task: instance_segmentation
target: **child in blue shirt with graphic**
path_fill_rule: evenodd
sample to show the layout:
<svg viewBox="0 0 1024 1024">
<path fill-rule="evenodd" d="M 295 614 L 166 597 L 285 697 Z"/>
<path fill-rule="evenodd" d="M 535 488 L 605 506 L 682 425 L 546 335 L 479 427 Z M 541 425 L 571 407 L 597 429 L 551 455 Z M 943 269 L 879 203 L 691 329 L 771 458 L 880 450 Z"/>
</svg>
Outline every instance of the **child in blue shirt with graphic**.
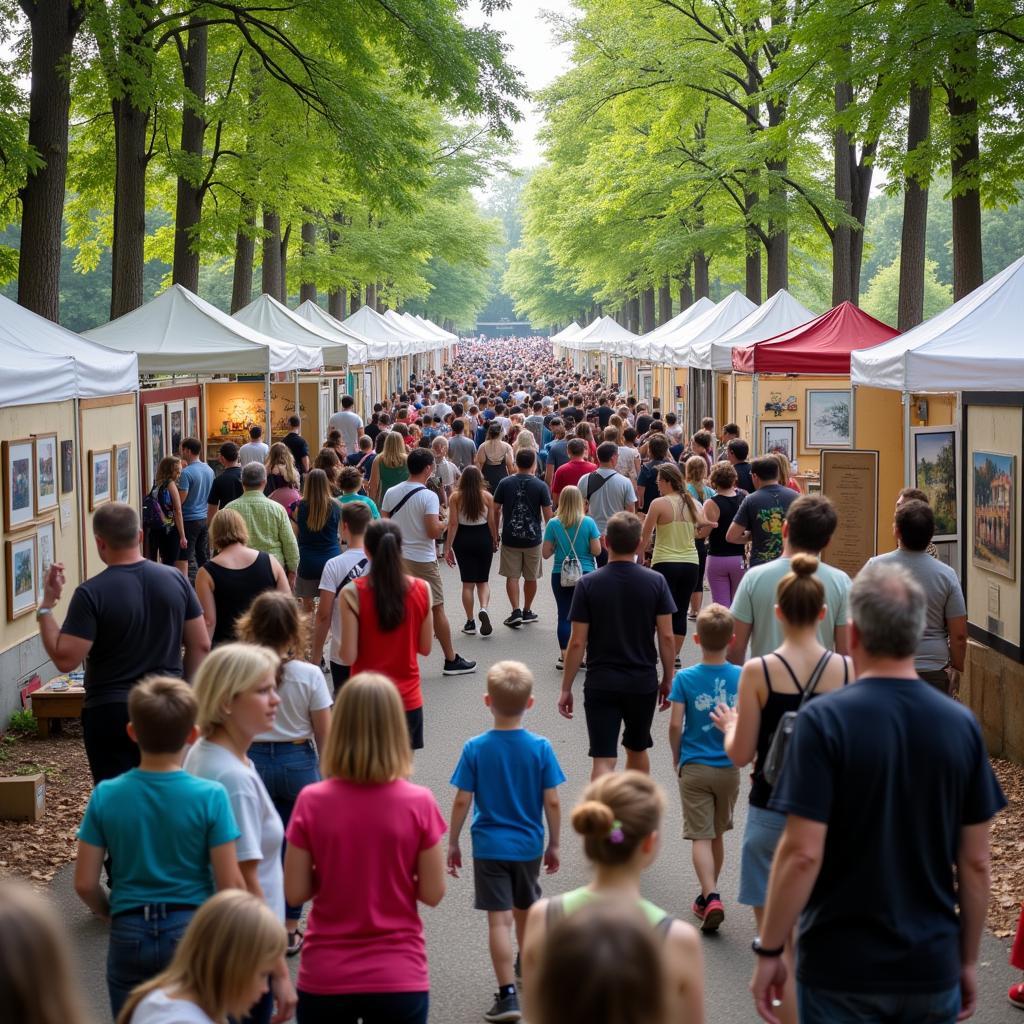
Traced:
<svg viewBox="0 0 1024 1024">
<path fill-rule="evenodd" d="M 725 752 L 722 733 L 711 723 L 710 712 L 720 704 L 736 706 L 741 667 L 727 662 L 726 653 L 734 631 L 733 617 L 723 605 L 712 604 L 697 615 L 695 639 L 702 651 L 702 662 L 676 673 L 670 693 L 671 711 L 669 739 L 681 796 L 684 821 L 684 838 L 692 842 L 692 860 L 701 889 L 692 906 L 704 932 L 716 932 L 724 919 L 724 909 L 717 887 L 724 859 L 724 833 L 733 828 L 733 812 L 739 790 L 740 774 Z"/>
<path fill-rule="evenodd" d="M 450 783 L 458 788 L 452 810 L 447 861 L 450 875 L 457 877 L 462 864 L 459 836 L 472 803 L 474 812 L 471 828 L 476 909 L 488 913 L 489 947 L 499 989 L 485 1021 L 512 1021 L 520 1019 L 516 982 L 518 956 L 513 960 L 512 929 L 514 925 L 520 950 L 529 909 L 540 896 L 539 876 L 542 859 L 549 875 L 559 869 L 560 804 L 557 787 L 566 780 L 548 740 L 523 729 L 522 716 L 533 703 L 533 678 L 527 666 L 513 660 L 495 663 L 488 672 L 485 701 L 494 719 L 494 728 L 466 742 Z M 544 848 L 544 818 L 548 827 L 548 846 Z"/>
<path fill-rule="evenodd" d="M 195 911 L 218 889 L 245 887 L 234 849 L 239 833 L 224 786 L 186 773 L 181 767 L 186 746 L 197 739 L 197 701 L 191 687 L 182 680 L 156 676 L 140 681 L 128 695 L 129 736 L 140 746 L 141 765 L 113 779 L 100 782 L 90 798 L 80 829 L 74 884 L 79 896 L 96 915 L 111 921 L 106 983 L 114 1020 L 133 989 L 166 968 Z M 110 897 L 100 885 L 101 866 L 109 854 Z"/>
</svg>

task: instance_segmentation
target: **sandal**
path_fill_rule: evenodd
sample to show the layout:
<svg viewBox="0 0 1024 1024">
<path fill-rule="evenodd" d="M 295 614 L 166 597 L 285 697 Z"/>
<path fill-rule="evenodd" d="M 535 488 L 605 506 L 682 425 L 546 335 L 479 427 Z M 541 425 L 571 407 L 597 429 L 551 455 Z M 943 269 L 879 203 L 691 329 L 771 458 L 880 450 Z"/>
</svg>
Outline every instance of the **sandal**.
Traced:
<svg viewBox="0 0 1024 1024">
<path fill-rule="evenodd" d="M 304 943 L 304 933 L 301 928 L 297 928 L 288 932 L 288 943 L 286 953 L 287 957 L 292 957 L 298 954 L 302 948 Z"/>
</svg>

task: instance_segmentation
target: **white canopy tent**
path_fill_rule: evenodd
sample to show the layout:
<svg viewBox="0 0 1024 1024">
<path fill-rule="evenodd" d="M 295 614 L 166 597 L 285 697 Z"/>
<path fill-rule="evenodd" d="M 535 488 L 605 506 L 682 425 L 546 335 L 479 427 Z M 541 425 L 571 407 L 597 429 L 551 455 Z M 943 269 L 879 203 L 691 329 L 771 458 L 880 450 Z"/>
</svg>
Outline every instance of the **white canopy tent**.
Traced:
<svg viewBox="0 0 1024 1024">
<path fill-rule="evenodd" d="M 758 308 L 752 302 L 739 292 L 735 290 L 720 302 L 680 327 L 663 335 L 647 345 L 651 360 L 679 367 L 690 366 L 689 358 L 692 345 L 698 341 L 717 338 Z"/>
<path fill-rule="evenodd" d="M 388 309 L 382 315 L 388 323 L 406 329 L 416 340 L 408 350 L 406 354 L 418 354 L 438 349 L 444 346 L 444 340 L 438 336 L 434 330 L 418 322 L 414 317 L 402 315 L 393 310 Z"/>
<path fill-rule="evenodd" d="M 563 344 L 569 339 L 579 333 L 582 329 L 576 321 L 572 321 L 566 328 L 550 336 L 549 340 L 553 343 L 558 344 Z"/>
<path fill-rule="evenodd" d="M 564 347 L 582 351 L 600 352 L 609 351 L 616 342 L 635 342 L 638 336 L 629 331 L 610 316 L 601 316 L 575 335 L 562 343 Z"/>
<path fill-rule="evenodd" d="M 805 323 L 814 318 L 814 314 L 783 289 L 775 293 L 768 301 L 757 307 L 735 325 L 718 336 L 706 335 L 692 342 L 689 356 L 690 364 L 693 368 L 729 373 L 732 369 L 732 349 L 749 345 L 768 339 Z"/>
<path fill-rule="evenodd" d="M 854 385 L 917 393 L 926 392 L 940 393 L 970 390 L 987 391 L 1024 391 L 1024 345 L 1022 341 L 1021 315 L 1024 308 L 1024 256 L 943 312 L 903 334 L 874 347 L 853 352 L 851 358 L 851 380 Z"/>
<path fill-rule="evenodd" d="M 414 335 L 387 323 L 384 318 L 369 306 L 362 306 L 344 321 L 339 321 L 316 304 L 308 300 L 295 309 L 295 314 L 323 328 L 338 329 L 358 335 L 365 347 L 364 362 L 375 361 L 403 354 L 414 340 Z"/>
<path fill-rule="evenodd" d="M 277 373 L 323 369 L 323 353 L 319 348 L 301 347 L 278 341 L 240 322 L 178 284 L 173 286 L 140 308 L 85 334 L 86 338 L 122 352 L 137 353 L 139 372 L 150 374 Z"/>
<path fill-rule="evenodd" d="M 708 297 L 704 296 L 658 327 L 644 335 L 641 335 L 639 340 L 642 345 L 662 338 L 696 319 L 715 307 L 715 303 Z"/>
<path fill-rule="evenodd" d="M 460 340 L 458 336 L 429 320 L 417 314 L 412 318 L 436 332 L 447 341 L 451 342 Z M 405 312 L 403 316 L 408 317 L 411 315 Z"/>
<path fill-rule="evenodd" d="M 36 314 L 6 298 L 0 298 L 0 407 L 33 404 L 77 398 L 104 397 L 138 390 L 138 360 L 134 354 L 117 351 L 92 342 Z"/>
</svg>

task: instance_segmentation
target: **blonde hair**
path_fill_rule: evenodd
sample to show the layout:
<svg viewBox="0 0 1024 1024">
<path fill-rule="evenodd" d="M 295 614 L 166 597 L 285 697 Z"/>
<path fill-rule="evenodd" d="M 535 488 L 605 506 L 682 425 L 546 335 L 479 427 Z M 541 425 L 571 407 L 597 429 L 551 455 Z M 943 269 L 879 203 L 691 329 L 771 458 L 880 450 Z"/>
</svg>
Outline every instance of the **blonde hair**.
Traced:
<svg viewBox="0 0 1024 1024">
<path fill-rule="evenodd" d="M 706 460 L 701 456 L 694 455 L 688 458 L 685 464 L 685 476 L 686 482 L 696 485 L 702 484 L 707 477 L 708 469 Z"/>
<path fill-rule="evenodd" d="M 265 462 L 268 478 L 272 473 L 283 477 L 289 486 L 297 489 L 299 484 L 299 474 L 292 454 L 289 448 L 281 442 L 276 442 L 270 448 Z"/>
<path fill-rule="evenodd" d="M 389 468 L 397 468 L 406 464 L 407 450 L 402 434 L 395 430 L 386 433 L 382 450 L 379 456 L 381 464 Z"/>
<path fill-rule="evenodd" d="M 632 770 L 602 775 L 586 788 L 583 800 L 572 812 L 571 820 L 574 830 L 584 837 L 584 849 L 589 861 L 607 865 L 620 865 L 629 861 L 643 840 L 658 830 L 663 815 L 665 799 L 662 790 L 647 774 Z"/>
<path fill-rule="evenodd" d="M 408 777 L 412 771 L 412 753 L 404 709 L 396 686 L 381 673 L 362 672 L 349 679 L 339 693 L 332 715 L 331 726 L 322 759 L 324 775 L 362 784 L 381 784 Z"/>
<path fill-rule="evenodd" d="M 486 681 L 492 709 L 501 715 L 519 715 L 525 711 L 532 693 L 534 680 L 529 668 L 521 662 L 510 660 L 496 662 L 488 671 Z"/>
<path fill-rule="evenodd" d="M 769 453 L 769 457 L 774 458 L 777 462 L 779 466 L 779 476 L 778 481 L 782 486 L 787 486 L 789 480 L 792 476 L 792 468 L 789 460 L 782 452 L 777 451 Z"/>
<path fill-rule="evenodd" d="M 734 620 L 729 609 L 719 603 L 713 603 L 701 610 L 697 617 L 696 624 L 696 629 L 702 650 L 712 653 L 724 650 L 730 642 L 734 633 Z"/>
<path fill-rule="evenodd" d="M 321 531 L 328 523 L 331 511 L 334 506 L 330 486 L 330 479 L 325 471 L 314 467 L 305 477 L 303 493 L 303 501 L 306 507 L 306 525 L 310 531 L 316 533 Z"/>
<path fill-rule="evenodd" d="M 276 676 L 280 661 L 277 655 L 268 648 L 245 643 L 230 643 L 218 647 L 205 658 L 196 676 L 194 687 L 198 703 L 197 723 L 207 737 L 216 726 L 223 724 L 226 705 L 240 695 L 254 688 L 269 675 Z"/>
<path fill-rule="evenodd" d="M 309 621 L 294 596 L 275 590 L 261 592 L 253 601 L 248 610 L 236 620 L 235 635 L 240 642 L 249 644 L 262 645 L 271 649 L 283 660 L 302 658 L 309 644 Z"/>
<path fill-rule="evenodd" d="M 172 961 L 164 971 L 136 988 L 129 997 L 117 1019 L 117 1024 L 129 1024 L 140 1002 L 151 992 L 161 988 L 172 994 L 186 992 L 194 995 L 201 1010 L 214 1021 L 224 1022 L 230 1013 L 238 1013 L 256 974 L 265 969 L 268 974 L 273 963 L 284 954 L 287 946 L 287 934 L 282 923 L 263 900 L 239 889 L 226 889 L 215 894 L 198 909 L 176 949 Z"/>
<path fill-rule="evenodd" d="M 0 1004 L 8 1020 L 24 1024 L 85 1024 L 80 1008 L 84 1001 L 74 982 L 65 937 L 67 933 L 49 901 L 18 882 L 1 882 L 0 887 Z"/>
<path fill-rule="evenodd" d="M 579 488 L 574 485 L 568 485 L 559 492 L 558 501 L 557 517 L 563 528 L 568 529 L 575 529 L 584 517 L 584 504 L 582 494 Z"/>
<path fill-rule="evenodd" d="M 213 548 L 217 551 L 221 551 L 232 544 L 247 545 L 249 539 L 247 526 L 242 516 L 235 510 L 225 507 L 215 514 L 210 524 L 209 535 Z"/>
<path fill-rule="evenodd" d="M 517 436 L 514 447 L 516 451 L 526 449 L 532 450 L 536 451 L 538 447 L 536 439 L 531 431 L 523 429 Z"/>
</svg>

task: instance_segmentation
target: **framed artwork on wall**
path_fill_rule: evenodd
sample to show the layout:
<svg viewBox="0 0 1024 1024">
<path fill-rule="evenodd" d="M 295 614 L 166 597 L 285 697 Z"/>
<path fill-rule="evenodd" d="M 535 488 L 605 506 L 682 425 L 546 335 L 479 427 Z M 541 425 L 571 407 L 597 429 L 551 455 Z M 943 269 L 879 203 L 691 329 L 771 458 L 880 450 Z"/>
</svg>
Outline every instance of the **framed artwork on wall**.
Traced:
<svg viewBox="0 0 1024 1024">
<path fill-rule="evenodd" d="M 100 450 L 90 450 L 88 454 L 89 472 L 89 510 L 93 511 L 99 505 L 110 501 L 112 496 L 112 452 L 109 448 Z"/>
<path fill-rule="evenodd" d="M 776 452 L 781 452 L 791 464 L 797 457 L 798 421 L 761 421 L 761 443 L 760 454 L 764 455 Z"/>
<path fill-rule="evenodd" d="M 131 444 L 130 442 L 114 446 L 114 458 L 115 500 L 124 503 L 128 503 L 130 499 L 130 470 Z"/>
<path fill-rule="evenodd" d="M 959 522 L 958 511 L 959 497 L 958 493 L 959 455 L 958 432 L 954 426 L 912 428 L 913 485 L 927 494 L 935 516 L 935 533 L 933 540 L 937 542 L 948 542 L 957 540 Z"/>
<path fill-rule="evenodd" d="M 806 447 L 833 447 L 850 445 L 852 437 L 852 417 L 853 407 L 851 390 L 807 390 L 806 432 Z"/>
<path fill-rule="evenodd" d="M 973 507 L 972 560 L 974 565 L 1012 580 L 1016 578 L 1015 563 L 1016 502 L 1017 498 L 1016 458 L 1012 455 L 977 450 L 972 453 Z"/>
<path fill-rule="evenodd" d="M 166 410 L 167 422 L 166 426 L 167 434 L 167 455 L 180 455 L 180 443 L 185 436 L 185 408 L 183 400 L 166 404 Z"/>
<path fill-rule="evenodd" d="M 7 621 L 13 621 L 33 611 L 37 604 L 36 535 L 32 534 L 20 539 L 6 541 Z"/>
<path fill-rule="evenodd" d="M 4 525 L 6 532 L 21 529 L 35 523 L 35 502 L 34 441 L 30 438 L 2 442 L 2 455 L 5 490 L 4 501 Z"/>
<path fill-rule="evenodd" d="M 42 602 L 46 575 L 51 565 L 55 560 L 55 524 L 53 520 L 48 520 L 39 526 L 36 532 L 37 591 L 39 601 Z"/>
<path fill-rule="evenodd" d="M 58 450 L 56 433 L 34 436 L 35 497 L 35 510 L 37 516 L 56 508 L 58 502 L 57 485 L 57 462 Z"/>
<path fill-rule="evenodd" d="M 67 494 L 74 490 L 74 444 L 73 440 L 60 441 L 61 469 L 61 494 Z"/>
<path fill-rule="evenodd" d="M 200 434 L 199 398 L 188 398 L 186 401 L 186 431 L 185 436 L 191 437 L 201 441 L 203 440 Z"/>
<path fill-rule="evenodd" d="M 146 490 L 151 490 L 154 484 L 160 462 L 166 456 L 166 424 L 165 409 L 162 404 L 146 405 L 146 433 L 148 452 Z"/>
</svg>

